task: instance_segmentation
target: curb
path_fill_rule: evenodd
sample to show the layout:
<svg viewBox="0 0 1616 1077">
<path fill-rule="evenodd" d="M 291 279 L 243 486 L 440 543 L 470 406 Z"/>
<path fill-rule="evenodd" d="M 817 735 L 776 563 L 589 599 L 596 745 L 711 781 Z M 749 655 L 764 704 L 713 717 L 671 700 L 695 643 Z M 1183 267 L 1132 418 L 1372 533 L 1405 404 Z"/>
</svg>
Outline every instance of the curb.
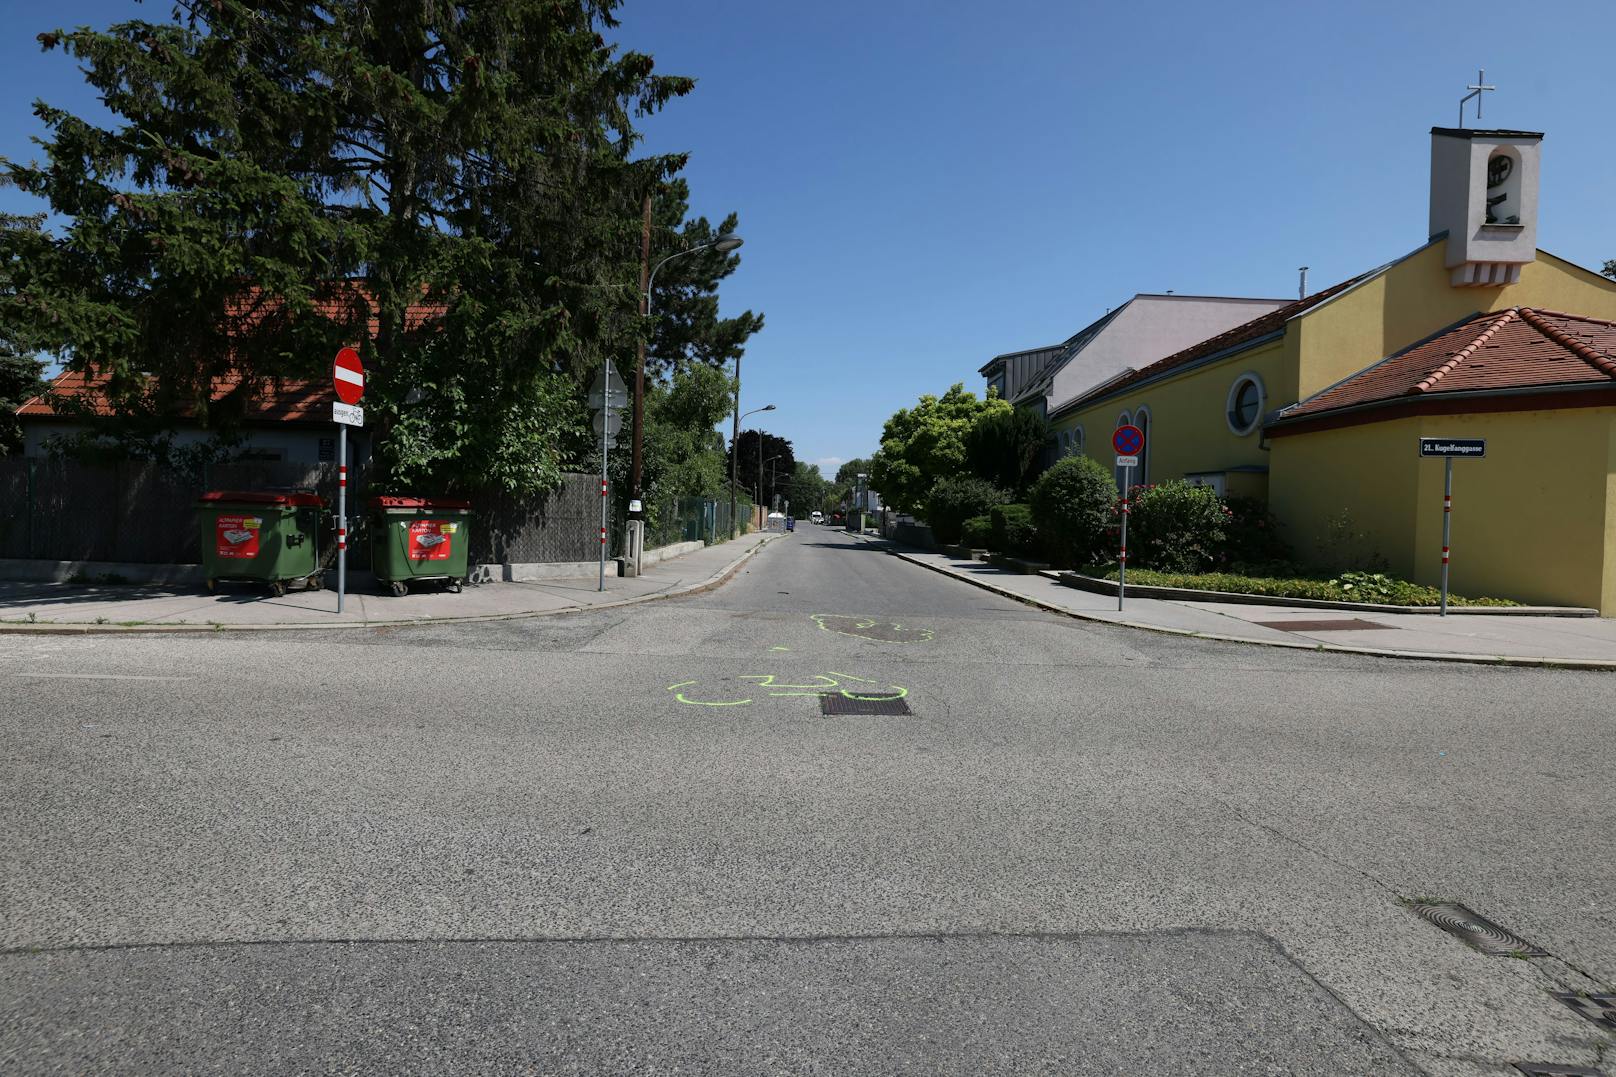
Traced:
<svg viewBox="0 0 1616 1077">
<path fill-rule="evenodd" d="M 1380 648 L 1356 647 L 1340 644 L 1261 640 L 1238 636 L 1200 632 L 1134 621 L 1101 617 L 1054 604 L 935 565 L 890 547 L 885 551 L 914 565 L 1023 603 L 1078 620 L 1191 638 L 1274 648 L 1388 658 L 1445 662 L 1461 664 L 1616 672 L 1616 660 L 1583 659 L 1414 651 Z"/>
<path fill-rule="evenodd" d="M 315 623 L 221 624 L 170 624 L 156 623 L 131 625 L 80 623 L 0 623 L 0 634 L 57 634 L 194 633 L 205 634 L 290 631 L 323 631 L 468 624 L 518 620 L 623 607 L 711 591 L 725 583 L 751 558 L 780 536 L 768 535 L 703 581 L 671 590 L 656 592 L 612 602 L 537 610 L 465 616 Z"/>
</svg>

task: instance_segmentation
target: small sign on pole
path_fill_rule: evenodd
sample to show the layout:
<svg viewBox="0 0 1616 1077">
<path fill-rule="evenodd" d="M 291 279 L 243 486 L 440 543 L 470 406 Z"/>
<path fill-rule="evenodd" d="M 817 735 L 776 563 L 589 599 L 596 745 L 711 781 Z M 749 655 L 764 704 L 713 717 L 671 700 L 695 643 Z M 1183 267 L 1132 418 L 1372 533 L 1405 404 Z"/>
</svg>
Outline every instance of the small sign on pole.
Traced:
<svg viewBox="0 0 1616 1077">
<path fill-rule="evenodd" d="M 333 418 L 336 423 L 346 426 L 363 427 L 364 423 L 364 409 L 359 406 L 333 402 Z"/>
<path fill-rule="evenodd" d="M 1473 438 L 1419 438 L 1420 457 L 1442 457 L 1444 461 L 1443 527 L 1441 561 L 1441 588 L 1439 616 L 1446 616 L 1448 606 L 1451 529 L 1453 459 L 1457 457 L 1478 459 L 1485 458 L 1486 444 L 1485 439 Z"/>
</svg>

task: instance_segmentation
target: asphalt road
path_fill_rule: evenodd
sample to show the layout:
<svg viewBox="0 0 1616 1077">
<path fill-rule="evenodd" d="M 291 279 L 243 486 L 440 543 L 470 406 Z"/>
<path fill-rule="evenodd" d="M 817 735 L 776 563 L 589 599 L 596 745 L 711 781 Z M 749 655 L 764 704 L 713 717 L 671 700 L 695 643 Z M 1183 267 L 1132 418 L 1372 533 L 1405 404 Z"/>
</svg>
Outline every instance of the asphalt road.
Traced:
<svg viewBox="0 0 1616 1077">
<path fill-rule="evenodd" d="M 806 525 L 713 593 L 590 614 L 352 634 L 0 636 L 0 1074 L 175 1072 L 1147 1073 L 1514 1074 L 1517 1060 L 1600 1066 L 1612 1038 L 1551 996 L 1551 990 L 1612 991 L 1616 967 L 1616 679 L 1602 674 L 1452 666 L 1257 649 L 1093 625 L 1049 615 L 922 570 L 835 531 Z M 1413 899 L 1459 901 L 1548 952 L 1529 959 L 1483 955 L 1411 912 Z M 898 699 L 909 714 L 822 714 L 826 696 L 854 708 Z"/>
</svg>

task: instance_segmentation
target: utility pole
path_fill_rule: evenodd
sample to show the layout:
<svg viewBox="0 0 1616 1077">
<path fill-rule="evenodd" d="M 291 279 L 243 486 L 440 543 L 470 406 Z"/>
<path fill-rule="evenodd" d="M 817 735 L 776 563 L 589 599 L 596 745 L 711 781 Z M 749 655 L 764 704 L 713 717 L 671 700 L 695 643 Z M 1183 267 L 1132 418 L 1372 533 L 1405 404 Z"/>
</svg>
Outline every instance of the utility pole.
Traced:
<svg viewBox="0 0 1616 1077">
<path fill-rule="evenodd" d="M 737 516 L 738 510 L 738 474 L 739 436 L 741 415 L 740 410 L 740 377 L 741 357 L 737 353 L 735 364 L 734 402 L 731 447 L 730 503 L 731 539 L 739 538 L 740 532 Z"/>
<path fill-rule="evenodd" d="M 647 192 L 643 201 L 640 289 L 640 313 L 642 321 L 642 333 L 638 344 L 635 368 L 633 399 L 630 497 L 634 502 L 641 499 L 643 424 L 643 403 L 646 345 L 644 337 L 649 310 L 650 246 L 652 217 L 652 196 Z M 630 513 L 631 517 L 639 518 L 642 513 Z"/>
</svg>

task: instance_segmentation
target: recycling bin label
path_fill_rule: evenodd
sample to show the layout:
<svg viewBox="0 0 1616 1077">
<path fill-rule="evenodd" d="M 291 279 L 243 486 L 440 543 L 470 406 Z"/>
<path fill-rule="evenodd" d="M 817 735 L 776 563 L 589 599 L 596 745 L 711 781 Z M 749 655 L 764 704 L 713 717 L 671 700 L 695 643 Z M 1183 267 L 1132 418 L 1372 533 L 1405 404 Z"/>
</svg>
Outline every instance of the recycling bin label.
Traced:
<svg viewBox="0 0 1616 1077">
<path fill-rule="evenodd" d="M 453 522 L 438 520 L 414 520 L 409 523 L 409 536 L 408 557 L 412 560 L 447 560 L 450 556 L 453 536 L 457 525 Z"/>
<path fill-rule="evenodd" d="M 222 515 L 216 518 L 216 555 L 221 558 L 240 559 L 252 559 L 258 556 L 262 519 L 256 516 Z"/>
</svg>

